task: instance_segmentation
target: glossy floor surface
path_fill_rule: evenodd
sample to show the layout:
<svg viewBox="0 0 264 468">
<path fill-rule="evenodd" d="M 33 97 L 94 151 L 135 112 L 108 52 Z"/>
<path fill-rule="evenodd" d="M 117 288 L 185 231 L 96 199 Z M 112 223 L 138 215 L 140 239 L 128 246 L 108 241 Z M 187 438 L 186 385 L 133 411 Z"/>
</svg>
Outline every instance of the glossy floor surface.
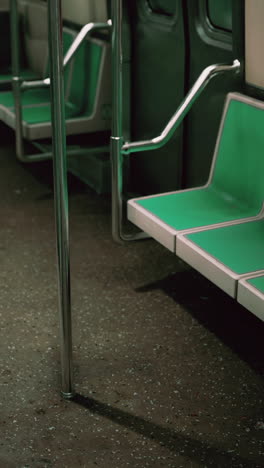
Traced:
<svg viewBox="0 0 264 468">
<path fill-rule="evenodd" d="M 73 320 L 74 330 L 74 369 L 77 395 L 75 401 L 63 401 L 60 396 L 60 366 L 52 182 L 49 164 L 22 166 L 15 159 L 11 141 L 2 142 L 0 157 L 0 260 L 0 329 L 0 377 L 0 468 L 125 468 L 238 467 L 247 468 L 264 467 L 263 356 L 263 325 L 260 321 L 154 241 L 119 246 L 112 242 L 110 230 L 110 204 L 108 199 L 98 196 L 74 179 L 70 177 L 70 210 Z"/>
</svg>

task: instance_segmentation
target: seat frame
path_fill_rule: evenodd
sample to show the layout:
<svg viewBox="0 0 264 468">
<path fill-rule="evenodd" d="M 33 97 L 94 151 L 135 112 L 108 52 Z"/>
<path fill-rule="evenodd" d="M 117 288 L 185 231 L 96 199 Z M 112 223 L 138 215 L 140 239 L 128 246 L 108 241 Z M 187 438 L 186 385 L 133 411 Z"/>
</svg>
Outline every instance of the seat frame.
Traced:
<svg viewBox="0 0 264 468">
<path fill-rule="evenodd" d="M 253 274 L 244 278 L 239 280 L 238 284 L 237 297 L 237 301 L 255 315 L 261 320 L 264 321 L 264 294 L 257 288 L 249 283 L 248 280 L 260 277 L 264 277 L 264 270 L 257 274 Z"/>
</svg>

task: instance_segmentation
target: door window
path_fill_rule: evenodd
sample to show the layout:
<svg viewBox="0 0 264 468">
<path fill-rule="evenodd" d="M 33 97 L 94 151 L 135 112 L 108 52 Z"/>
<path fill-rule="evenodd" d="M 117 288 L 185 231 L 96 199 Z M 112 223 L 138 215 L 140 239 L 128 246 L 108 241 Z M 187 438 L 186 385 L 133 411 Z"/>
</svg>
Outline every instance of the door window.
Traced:
<svg viewBox="0 0 264 468">
<path fill-rule="evenodd" d="M 232 0 L 207 0 L 207 4 L 208 16 L 211 23 L 215 28 L 230 31 L 232 30 Z"/>
<path fill-rule="evenodd" d="M 176 1 L 174 0 L 148 0 L 148 2 L 149 6 L 154 13 L 161 14 L 168 16 L 174 16 L 174 15 L 176 11 Z"/>
</svg>

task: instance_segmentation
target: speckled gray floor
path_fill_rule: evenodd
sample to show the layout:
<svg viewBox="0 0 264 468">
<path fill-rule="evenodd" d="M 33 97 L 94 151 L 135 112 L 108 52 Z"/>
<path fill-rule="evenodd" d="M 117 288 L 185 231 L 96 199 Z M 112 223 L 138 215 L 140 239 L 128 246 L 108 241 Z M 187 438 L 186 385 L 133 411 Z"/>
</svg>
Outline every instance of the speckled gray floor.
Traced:
<svg viewBox="0 0 264 468">
<path fill-rule="evenodd" d="M 109 200 L 96 195 L 72 179 L 70 187 L 71 250 L 75 380 L 78 394 L 74 402 L 63 401 L 60 396 L 60 366 L 58 336 L 57 295 L 52 191 L 48 175 L 49 165 L 23 166 L 16 162 L 9 144 L 0 152 L 0 251 L 1 387 L 0 409 L 1 415 L 0 468 L 58 468 L 193 467 L 264 467 L 263 360 L 263 326 L 261 322 L 196 273 L 189 269 L 154 241 L 118 246 L 111 240 Z"/>
</svg>

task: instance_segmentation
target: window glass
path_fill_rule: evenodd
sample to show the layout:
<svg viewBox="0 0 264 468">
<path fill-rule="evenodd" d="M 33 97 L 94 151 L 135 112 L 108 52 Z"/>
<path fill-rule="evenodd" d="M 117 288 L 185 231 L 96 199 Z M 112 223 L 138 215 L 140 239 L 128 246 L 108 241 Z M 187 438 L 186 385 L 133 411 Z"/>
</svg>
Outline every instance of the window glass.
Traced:
<svg viewBox="0 0 264 468">
<path fill-rule="evenodd" d="M 208 16 L 212 24 L 217 28 L 226 30 L 231 31 L 232 29 L 232 0 L 207 0 Z"/>
<path fill-rule="evenodd" d="M 168 16 L 172 16 L 175 14 L 176 10 L 176 0 L 148 0 L 148 3 L 153 12 L 158 14 L 162 14 Z"/>
</svg>

